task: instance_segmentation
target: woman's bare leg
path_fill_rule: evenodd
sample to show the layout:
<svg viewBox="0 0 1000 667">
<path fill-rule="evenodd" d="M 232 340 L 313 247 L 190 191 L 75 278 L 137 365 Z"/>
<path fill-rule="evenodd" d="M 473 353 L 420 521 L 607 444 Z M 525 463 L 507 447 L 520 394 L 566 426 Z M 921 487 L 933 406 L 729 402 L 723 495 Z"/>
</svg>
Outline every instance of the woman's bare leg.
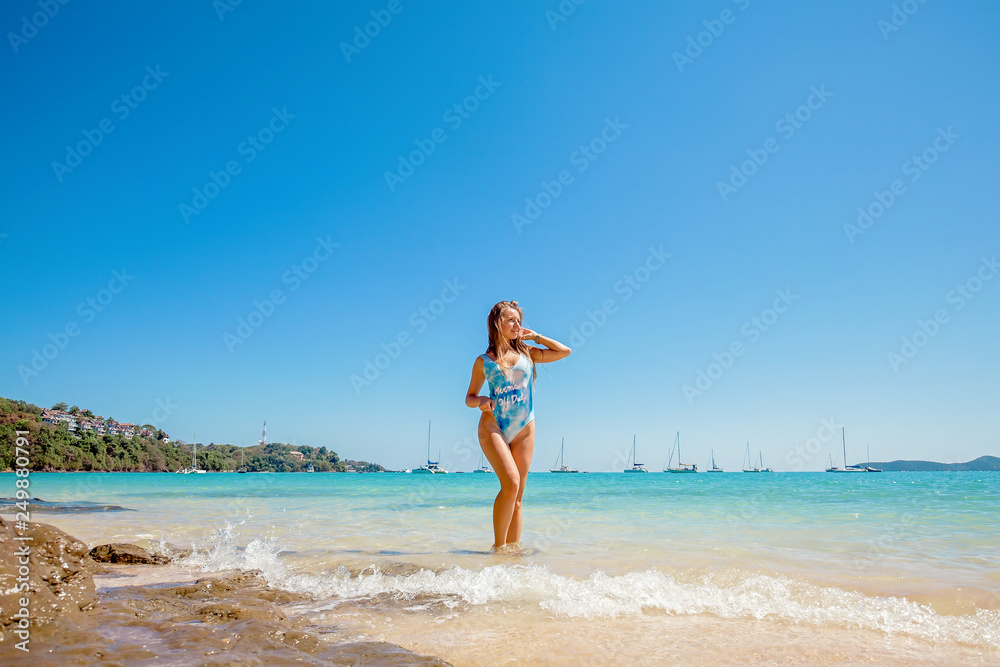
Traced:
<svg viewBox="0 0 1000 667">
<path fill-rule="evenodd" d="M 521 483 L 519 468 L 491 413 L 484 413 L 481 418 L 478 430 L 478 434 L 482 450 L 496 473 L 501 487 L 494 503 L 493 515 L 494 537 L 495 535 L 494 548 L 503 546 L 506 542 L 518 497 L 519 488 Z"/>
<path fill-rule="evenodd" d="M 532 421 L 524 427 L 520 433 L 515 437 L 510 446 L 510 450 L 519 474 L 519 484 L 511 520 L 506 537 L 506 543 L 516 543 L 520 541 L 522 522 L 521 505 L 533 453 L 534 441 L 534 422 Z"/>
</svg>

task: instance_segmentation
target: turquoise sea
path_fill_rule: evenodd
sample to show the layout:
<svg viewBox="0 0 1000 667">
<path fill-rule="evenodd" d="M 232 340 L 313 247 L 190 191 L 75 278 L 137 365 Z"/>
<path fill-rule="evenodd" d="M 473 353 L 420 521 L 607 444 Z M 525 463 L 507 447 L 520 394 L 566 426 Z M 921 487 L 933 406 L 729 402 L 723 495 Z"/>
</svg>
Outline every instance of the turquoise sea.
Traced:
<svg viewBox="0 0 1000 667">
<path fill-rule="evenodd" d="M 1000 664 L 1000 473 L 889 473 L 850 475 L 819 473 L 705 474 L 531 473 L 525 495 L 522 550 L 512 555 L 492 555 L 491 505 L 499 484 L 493 474 L 250 474 L 32 473 L 31 494 L 46 502 L 35 507 L 31 519 L 56 525 L 86 542 L 129 541 L 166 552 L 194 548 L 180 564 L 191 571 L 260 570 L 273 586 L 310 594 L 315 603 L 299 609 L 333 638 L 383 639 L 460 664 L 663 664 L 664 654 L 693 665 L 742 654 L 746 663 L 870 660 L 881 663 Z M 13 496 L 14 476 L 0 474 L 0 496 Z"/>
</svg>

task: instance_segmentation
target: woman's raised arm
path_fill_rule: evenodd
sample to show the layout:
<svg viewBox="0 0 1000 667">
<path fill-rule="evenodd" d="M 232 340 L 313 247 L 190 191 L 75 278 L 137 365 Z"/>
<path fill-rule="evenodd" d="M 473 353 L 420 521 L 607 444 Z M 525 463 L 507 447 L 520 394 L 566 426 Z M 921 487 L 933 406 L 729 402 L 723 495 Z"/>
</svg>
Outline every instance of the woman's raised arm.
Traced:
<svg viewBox="0 0 1000 667">
<path fill-rule="evenodd" d="M 523 338 L 545 346 L 548 349 L 538 348 L 531 348 L 531 355 L 533 363 L 547 363 L 556 361 L 566 357 L 571 353 L 571 349 L 559 342 L 544 336 L 524 327 L 521 332 Z"/>
</svg>

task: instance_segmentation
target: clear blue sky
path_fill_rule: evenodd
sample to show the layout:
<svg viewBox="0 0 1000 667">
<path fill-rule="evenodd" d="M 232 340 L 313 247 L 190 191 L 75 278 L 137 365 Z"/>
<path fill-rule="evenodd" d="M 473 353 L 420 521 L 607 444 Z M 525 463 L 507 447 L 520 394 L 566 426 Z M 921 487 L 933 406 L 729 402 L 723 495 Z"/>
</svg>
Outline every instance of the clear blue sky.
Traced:
<svg viewBox="0 0 1000 667">
<path fill-rule="evenodd" d="M 35 2 L 3 4 L 4 153 L 0 256 L 4 285 L 0 394 L 47 406 L 62 400 L 123 421 L 156 422 L 177 439 L 252 444 L 267 418 L 270 440 L 331 447 L 342 455 L 399 468 L 423 463 L 428 420 L 445 466 L 469 471 L 479 462 L 467 449 L 479 415 L 462 404 L 473 361 L 486 347 L 486 313 L 496 300 L 517 299 L 525 308 L 525 325 L 575 347 L 572 357 L 538 370 L 535 470 L 550 468 L 565 436 L 568 463 L 589 471 L 620 468 L 636 433 L 640 460 L 659 470 L 678 430 L 686 460 L 738 469 L 747 440 L 777 470 L 819 470 L 840 453 L 839 426 L 847 427 L 850 460 L 904 458 L 960 461 L 998 452 L 1000 282 L 988 261 L 1000 254 L 997 213 L 1000 87 L 1000 8 L 991 3 L 903 3 L 914 14 L 893 14 L 893 2 L 797 3 L 730 2 L 613 4 L 587 1 L 561 21 L 556 0 L 473 7 L 465 3 L 242 3 L 226 11 L 204 0 L 109 9 L 73 2 L 45 18 Z M 356 376 L 402 333 L 410 339 L 371 383 L 356 389 Z M 237 338 L 256 301 L 268 314 Z M 608 304 L 610 312 L 600 327 L 581 327 Z M 858 227 L 859 206 L 878 215 Z M 727 361 L 731 344 L 742 343 L 742 355 Z M 649 263 L 650 247 L 671 256 Z M 276 289 L 282 303 L 264 305 Z"/>
</svg>

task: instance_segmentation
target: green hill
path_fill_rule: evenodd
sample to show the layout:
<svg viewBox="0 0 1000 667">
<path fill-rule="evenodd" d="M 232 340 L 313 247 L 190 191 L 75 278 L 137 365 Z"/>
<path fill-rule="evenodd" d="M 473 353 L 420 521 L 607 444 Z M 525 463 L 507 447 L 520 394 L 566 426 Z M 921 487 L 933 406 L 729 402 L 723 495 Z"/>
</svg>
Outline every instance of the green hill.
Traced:
<svg viewBox="0 0 1000 667">
<path fill-rule="evenodd" d="M 25 402 L 0 397 L 0 470 L 12 470 L 15 456 L 16 430 L 29 431 L 30 470 L 37 471 L 171 472 L 190 466 L 192 445 L 181 442 L 165 442 L 167 435 L 159 429 L 149 436 L 135 435 L 130 439 L 122 435 L 100 435 L 92 431 L 71 433 L 65 424 L 51 425 L 42 421 L 42 408 Z M 242 454 L 245 458 L 245 467 L 252 472 L 305 472 L 311 464 L 316 472 L 346 472 L 349 466 L 360 472 L 379 472 L 385 469 L 380 465 L 363 461 L 342 460 L 337 453 L 326 448 L 278 443 L 242 448 L 229 444 L 199 444 L 197 448 L 198 467 L 210 471 L 236 471 L 240 466 Z"/>
<path fill-rule="evenodd" d="M 1000 458 L 986 455 L 965 463 L 941 463 L 929 461 L 913 460 L 899 460 L 888 462 L 873 462 L 868 465 L 887 471 L 1000 471 Z"/>
</svg>

